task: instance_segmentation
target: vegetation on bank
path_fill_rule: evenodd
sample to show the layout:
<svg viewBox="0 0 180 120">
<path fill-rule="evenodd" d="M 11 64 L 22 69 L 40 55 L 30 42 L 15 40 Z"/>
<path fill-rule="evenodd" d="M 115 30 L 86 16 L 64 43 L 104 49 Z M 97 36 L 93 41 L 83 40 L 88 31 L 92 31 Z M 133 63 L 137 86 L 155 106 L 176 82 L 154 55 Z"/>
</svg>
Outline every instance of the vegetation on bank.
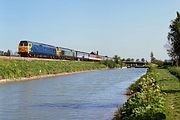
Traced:
<svg viewBox="0 0 180 120">
<path fill-rule="evenodd" d="M 179 120 L 180 116 L 180 101 L 179 103 L 180 99 L 180 83 L 179 78 L 178 78 L 170 73 L 172 73 L 171 71 L 173 70 L 173 73 L 176 75 L 180 73 L 180 68 L 178 68 L 172 67 L 174 68 L 169 67 L 168 69 L 156 69 L 155 72 L 156 72 L 160 75 L 156 77 L 158 78 L 156 78 L 161 88 L 162 92 L 166 93 L 165 100 L 166 98 L 166 105 L 165 103 L 166 111 L 166 119 L 169 120 Z M 175 73 L 176 71 L 178 73 Z M 169 71 L 170 69 L 170 72 Z"/>
<path fill-rule="evenodd" d="M 131 94 L 131 96 L 123 106 L 116 111 L 114 120 L 115 118 L 116 120 L 123 119 L 137 120 L 136 119 L 146 120 L 150 119 L 151 120 L 160 120 L 164 119 L 169 120 L 179 120 L 180 116 L 180 102 L 179 104 L 180 98 L 180 79 L 179 81 L 180 68 L 174 67 L 162 67 L 164 66 L 157 67 L 157 65 L 151 65 L 151 66 L 147 74 L 143 76 L 137 81 L 129 87 L 128 95 L 129 94 Z"/>
<path fill-rule="evenodd" d="M 111 60 L 107 60 L 99 62 L 95 62 L 73 61 L 47 61 L 25 60 L 6 60 L 0 59 L 0 79 L 14 79 L 24 77 L 29 77 L 41 75 L 53 74 L 69 72 L 75 72 L 87 70 L 92 70 L 106 68 L 120 68 L 123 66 L 125 66 L 122 62 L 120 58 L 121 57 L 116 56 Z"/>
<path fill-rule="evenodd" d="M 100 64 L 104 64 L 105 65 L 109 68 L 114 68 L 119 67 L 119 64 L 117 64 L 112 60 L 105 60 L 100 62 L 102 63 Z"/>
<path fill-rule="evenodd" d="M 6 60 L 0 59 L 0 79 L 12 79 L 24 77 L 30 77 L 34 76 L 50 74 L 54 74 L 68 72 L 74 72 L 88 70 L 92 70 L 106 68 L 106 66 L 97 62 L 87 62 L 69 61 L 38 61 L 32 60 L 34 61 L 22 60 Z"/>
<path fill-rule="evenodd" d="M 159 86 L 155 78 L 157 77 L 152 69 L 150 69 L 147 74 L 142 77 L 134 84 L 130 87 L 131 93 L 134 93 L 127 101 L 123 106 L 124 107 L 119 108 L 118 111 L 116 111 L 114 119 L 117 120 L 121 119 L 124 120 L 160 120 L 165 119 L 165 106 L 164 108 L 165 102 L 164 95 L 162 94 Z"/>
<path fill-rule="evenodd" d="M 174 75 L 178 78 L 180 79 L 180 68 L 178 67 L 169 67 L 168 69 L 170 73 Z"/>
<path fill-rule="evenodd" d="M 136 59 L 136 61 L 132 58 L 127 58 L 127 59 L 119 57 L 120 56 L 116 55 L 110 60 L 101 61 L 101 63 L 105 65 L 109 68 L 116 68 L 131 67 L 131 66 L 134 67 L 142 67 L 140 68 L 144 67 L 143 68 L 147 66 L 136 65 L 132 66 L 134 65 L 129 65 L 128 67 L 128 64 L 126 63 L 130 62 L 134 63 L 133 62 L 145 63 L 146 64 L 147 62 L 143 57 L 140 62 L 140 59 Z"/>
</svg>

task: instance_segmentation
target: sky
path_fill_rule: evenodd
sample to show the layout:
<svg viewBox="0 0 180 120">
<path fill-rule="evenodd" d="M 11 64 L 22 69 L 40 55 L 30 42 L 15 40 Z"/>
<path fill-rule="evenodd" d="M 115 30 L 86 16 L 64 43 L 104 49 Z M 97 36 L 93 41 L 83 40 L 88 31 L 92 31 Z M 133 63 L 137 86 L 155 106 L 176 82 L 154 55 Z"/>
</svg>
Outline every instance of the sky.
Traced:
<svg viewBox="0 0 180 120">
<path fill-rule="evenodd" d="M 171 22 L 176 16 L 176 12 L 180 10 L 180 0 L 0 0 L 0 50 L 6 51 L 9 49 L 13 51 L 17 51 L 18 45 L 20 40 L 26 40 L 49 44 L 51 45 L 65 47 L 87 52 L 96 51 L 98 50 L 100 54 L 110 56 L 118 55 L 122 58 L 131 58 L 138 59 L 144 58 L 149 60 L 151 51 L 153 52 L 155 57 L 162 60 L 169 59 L 166 49 L 164 46 L 167 42 L 167 35 L 169 31 L 169 26 Z"/>
</svg>

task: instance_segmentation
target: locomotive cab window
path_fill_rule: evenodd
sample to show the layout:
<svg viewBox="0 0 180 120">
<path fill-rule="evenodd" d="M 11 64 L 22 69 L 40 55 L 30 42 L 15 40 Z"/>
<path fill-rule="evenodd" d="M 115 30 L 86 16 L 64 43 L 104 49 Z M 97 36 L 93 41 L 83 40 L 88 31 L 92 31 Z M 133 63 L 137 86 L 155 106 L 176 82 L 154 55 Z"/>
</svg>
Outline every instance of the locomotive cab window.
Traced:
<svg viewBox="0 0 180 120">
<path fill-rule="evenodd" d="M 20 43 L 19 46 L 23 46 L 23 43 Z"/>
<path fill-rule="evenodd" d="M 19 45 L 22 46 L 28 46 L 28 43 L 24 41 L 21 41 Z"/>
</svg>

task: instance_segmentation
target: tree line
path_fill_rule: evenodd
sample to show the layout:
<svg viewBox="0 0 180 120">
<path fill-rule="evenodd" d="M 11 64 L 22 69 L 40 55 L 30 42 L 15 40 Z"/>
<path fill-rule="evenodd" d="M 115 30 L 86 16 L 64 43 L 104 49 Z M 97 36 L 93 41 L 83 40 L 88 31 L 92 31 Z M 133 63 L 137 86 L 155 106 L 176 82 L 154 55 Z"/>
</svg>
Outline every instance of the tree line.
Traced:
<svg viewBox="0 0 180 120">
<path fill-rule="evenodd" d="M 14 51 L 7 49 L 9 50 L 5 51 L 0 50 L 0 56 L 19 56 L 18 52 L 12 52 Z"/>
<path fill-rule="evenodd" d="M 139 59 L 129 58 L 125 59 L 127 58 L 121 58 L 121 57 L 117 55 L 113 55 L 115 56 L 111 58 L 113 59 L 102 61 L 100 61 L 108 67 L 111 68 L 121 68 L 126 66 L 126 63 L 124 62 L 142 62 L 147 63 L 147 60 L 144 58 Z"/>
</svg>

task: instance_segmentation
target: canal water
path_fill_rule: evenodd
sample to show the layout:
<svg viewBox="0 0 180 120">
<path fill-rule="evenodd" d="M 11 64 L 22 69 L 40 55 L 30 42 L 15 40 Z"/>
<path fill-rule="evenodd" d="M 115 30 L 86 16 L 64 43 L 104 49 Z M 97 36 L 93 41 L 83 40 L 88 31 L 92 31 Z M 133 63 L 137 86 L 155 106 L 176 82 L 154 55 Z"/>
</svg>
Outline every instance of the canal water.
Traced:
<svg viewBox="0 0 180 120">
<path fill-rule="evenodd" d="M 0 120 L 111 120 L 113 117 L 113 115 L 118 106 L 120 106 L 127 100 L 127 96 L 124 94 L 127 88 L 141 76 L 146 73 L 147 69 L 141 68 L 131 68 L 127 69 L 101 70 L 98 71 L 75 74 L 64 76 L 53 77 L 40 80 L 36 80 L 24 82 L 11 83 L 2 85 L 0 85 Z"/>
</svg>

